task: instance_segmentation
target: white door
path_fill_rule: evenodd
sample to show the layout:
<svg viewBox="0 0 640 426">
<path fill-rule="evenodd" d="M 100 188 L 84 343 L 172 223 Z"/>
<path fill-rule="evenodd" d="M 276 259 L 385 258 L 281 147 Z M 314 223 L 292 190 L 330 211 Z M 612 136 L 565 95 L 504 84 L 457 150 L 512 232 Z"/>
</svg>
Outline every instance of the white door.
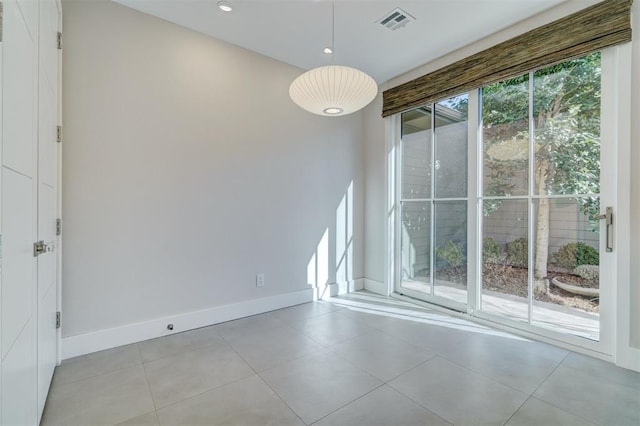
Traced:
<svg viewBox="0 0 640 426">
<path fill-rule="evenodd" d="M 40 11 L 39 79 L 38 154 L 38 241 L 44 241 L 46 250 L 37 257 L 38 342 L 38 415 L 42 415 L 57 358 L 57 344 L 56 321 L 57 301 L 56 270 L 58 250 L 56 236 L 58 161 L 57 127 L 58 123 L 58 58 L 57 37 L 60 14 L 56 0 L 44 0 L 39 3 Z"/>
<path fill-rule="evenodd" d="M 2 54 L 2 108 L 1 201 L 2 264 L 1 289 L 1 388 L 0 424 L 32 425 L 36 423 L 37 387 L 37 346 L 36 259 L 33 255 L 33 244 L 37 235 L 37 200 L 37 76 L 35 72 L 37 64 L 38 20 L 37 2 L 23 0 L 4 0 Z"/>
</svg>

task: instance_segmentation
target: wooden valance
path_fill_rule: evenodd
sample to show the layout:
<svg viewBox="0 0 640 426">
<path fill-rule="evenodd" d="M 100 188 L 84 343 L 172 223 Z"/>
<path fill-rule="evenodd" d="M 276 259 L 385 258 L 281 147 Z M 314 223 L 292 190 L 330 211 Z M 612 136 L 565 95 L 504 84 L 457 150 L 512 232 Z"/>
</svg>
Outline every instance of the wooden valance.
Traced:
<svg viewBox="0 0 640 426">
<path fill-rule="evenodd" d="M 543 26 L 532 30 L 428 74 L 383 92 L 383 117 L 407 110 L 411 108 L 433 102 L 512 77 L 522 74 L 534 69 L 580 56 L 614 45 L 631 41 L 631 10 L 632 0 L 606 0 Z"/>
</svg>

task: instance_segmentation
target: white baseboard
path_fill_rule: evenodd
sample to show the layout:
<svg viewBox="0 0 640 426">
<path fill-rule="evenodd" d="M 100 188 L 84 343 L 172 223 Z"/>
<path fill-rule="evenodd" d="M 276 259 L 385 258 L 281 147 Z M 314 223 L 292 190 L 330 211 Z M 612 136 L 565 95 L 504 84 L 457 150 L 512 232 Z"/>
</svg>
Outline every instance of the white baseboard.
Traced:
<svg viewBox="0 0 640 426">
<path fill-rule="evenodd" d="M 219 306 L 207 309 L 159 318 L 152 320 L 101 330 L 80 335 L 67 337 L 62 339 L 62 358 L 66 359 L 86 354 L 142 341 L 232 320 L 304 303 L 314 300 L 312 288 L 263 298 L 249 300 L 233 304 Z M 167 324 L 173 324 L 174 327 L 172 331 L 167 330 Z"/>
<path fill-rule="evenodd" d="M 628 347 L 621 350 L 619 348 L 616 358 L 616 365 L 620 366 L 620 367 L 640 372 L 640 349 L 632 348 L 633 347 Z"/>
<path fill-rule="evenodd" d="M 369 279 L 364 277 L 364 289 L 371 292 L 382 295 L 387 296 L 389 295 L 388 289 L 385 283 L 374 280 Z"/>
<path fill-rule="evenodd" d="M 333 297 L 349 293 L 355 291 L 364 289 L 364 278 L 359 278 L 353 280 L 338 282 L 331 283 L 327 285 L 325 291 L 318 290 L 318 298 L 320 299 L 328 297 Z"/>
<path fill-rule="evenodd" d="M 343 288 L 344 286 L 338 283 L 331 283 L 327 285 L 328 291 L 324 293 L 324 297 L 333 297 L 337 296 L 341 294 L 345 294 L 346 292 Z"/>
<path fill-rule="evenodd" d="M 358 278 L 354 280 L 354 286 L 353 291 L 365 290 L 365 278 Z"/>
</svg>

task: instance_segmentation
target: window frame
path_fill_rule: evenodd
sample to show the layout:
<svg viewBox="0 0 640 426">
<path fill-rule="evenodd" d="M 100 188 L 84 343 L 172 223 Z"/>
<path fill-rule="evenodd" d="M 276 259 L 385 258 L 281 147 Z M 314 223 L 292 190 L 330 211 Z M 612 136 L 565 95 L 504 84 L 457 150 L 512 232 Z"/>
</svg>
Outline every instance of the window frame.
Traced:
<svg viewBox="0 0 640 426">
<path fill-rule="evenodd" d="M 630 148 L 630 131 L 631 43 L 602 49 L 602 93 L 601 116 L 613 118 L 602 122 L 601 135 L 603 143 L 612 143 L 611 154 L 615 172 L 609 176 L 601 175 L 601 194 L 605 193 L 604 186 L 610 186 L 611 200 L 601 199 L 601 206 L 616 205 L 614 236 L 616 242 L 615 257 L 610 270 L 601 271 L 601 276 L 606 276 L 614 282 L 605 298 L 610 304 L 607 315 L 601 316 L 601 337 L 599 342 L 590 341 L 584 338 L 556 332 L 506 319 L 496 324 L 494 315 L 485 315 L 480 309 L 481 285 L 477 285 L 480 274 L 482 203 L 482 184 L 478 162 L 482 157 L 481 112 L 479 106 L 480 88 L 469 91 L 468 127 L 469 131 L 468 198 L 468 259 L 476 259 L 468 264 L 468 303 L 465 311 L 453 311 L 449 308 L 411 299 L 415 303 L 533 338 L 609 361 L 615 361 L 618 353 L 625 353 L 630 328 L 629 273 L 629 256 L 630 238 L 629 234 L 630 176 L 629 154 Z M 401 165 L 400 144 L 400 112 L 385 118 L 387 165 L 387 192 L 386 279 L 385 286 L 387 295 L 410 300 L 397 294 L 394 286 L 402 278 L 399 273 L 400 259 L 400 243 L 399 239 L 401 223 L 399 214 L 401 183 L 398 177 Z"/>
</svg>

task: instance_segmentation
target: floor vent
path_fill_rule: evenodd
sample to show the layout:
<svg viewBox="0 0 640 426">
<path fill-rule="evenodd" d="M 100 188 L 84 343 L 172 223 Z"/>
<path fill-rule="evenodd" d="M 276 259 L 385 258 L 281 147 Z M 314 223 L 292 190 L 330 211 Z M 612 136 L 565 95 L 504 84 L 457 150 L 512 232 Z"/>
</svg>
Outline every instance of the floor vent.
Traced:
<svg viewBox="0 0 640 426">
<path fill-rule="evenodd" d="M 410 22 L 415 21 L 415 18 L 400 8 L 396 8 L 388 13 L 383 17 L 376 22 L 380 25 L 393 31 L 397 30 L 406 26 Z"/>
</svg>

